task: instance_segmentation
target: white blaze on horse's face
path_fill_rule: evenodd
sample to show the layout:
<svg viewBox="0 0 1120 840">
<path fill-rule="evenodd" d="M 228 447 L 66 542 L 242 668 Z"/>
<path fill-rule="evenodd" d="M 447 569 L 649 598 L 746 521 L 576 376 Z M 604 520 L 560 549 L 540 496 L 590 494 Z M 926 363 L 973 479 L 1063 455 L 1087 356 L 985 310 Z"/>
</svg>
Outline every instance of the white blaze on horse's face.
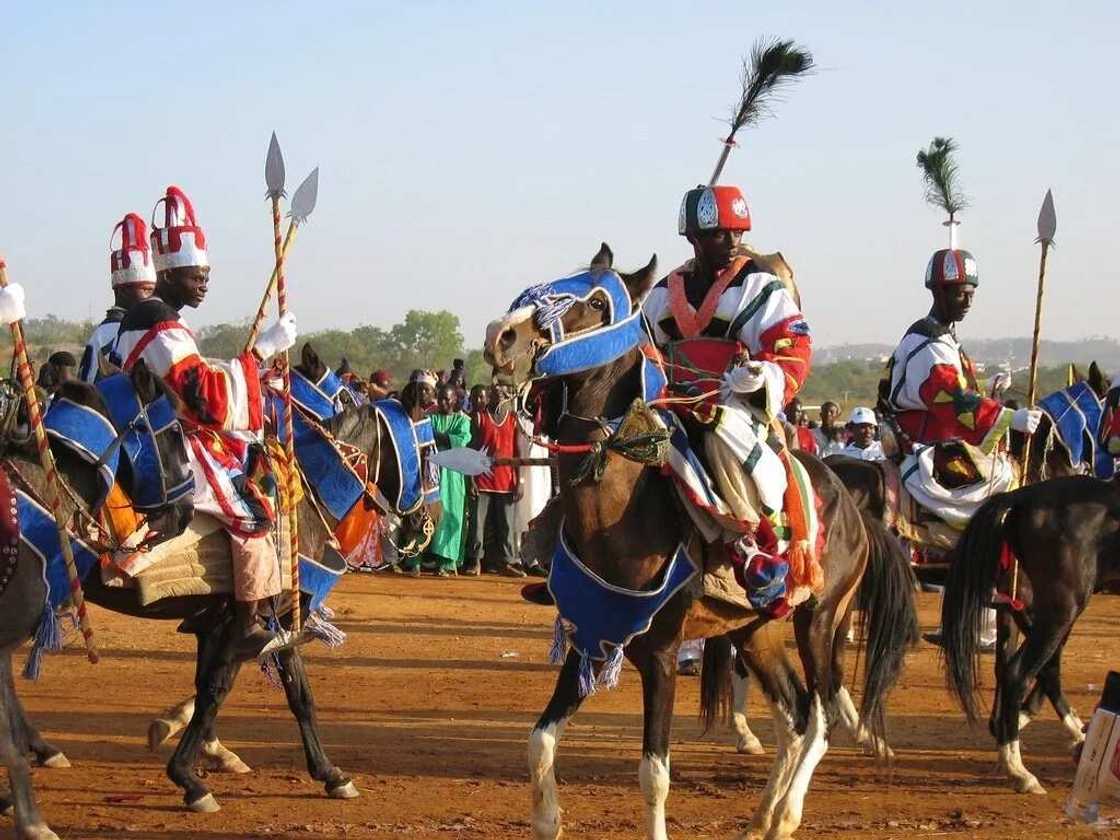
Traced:
<svg viewBox="0 0 1120 840">
<path fill-rule="evenodd" d="M 502 384 L 518 384 L 530 378 L 533 355 L 538 342 L 545 340 L 546 336 L 535 327 L 533 318 L 536 311 L 535 306 L 522 306 L 487 324 L 484 346 L 484 359 L 493 366 L 495 382 Z"/>
</svg>

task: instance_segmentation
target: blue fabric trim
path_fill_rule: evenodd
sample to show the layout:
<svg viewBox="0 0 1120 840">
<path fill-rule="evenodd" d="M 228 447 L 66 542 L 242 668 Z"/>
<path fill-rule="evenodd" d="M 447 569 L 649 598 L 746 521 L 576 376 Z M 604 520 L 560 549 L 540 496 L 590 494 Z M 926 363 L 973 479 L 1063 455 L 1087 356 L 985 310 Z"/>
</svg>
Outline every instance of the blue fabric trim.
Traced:
<svg viewBox="0 0 1120 840">
<path fill-rule="evenodd" d="M 365 488 L 362 482 L 343 462 L 342 457 L 325 435 L 311 425 L 296 411 L 293 419 L 294 447 L 297 460 L 308 482 L 327 511 L 336 519 L 342 519 L 362 496 Z"/>
<path fill-rule="evenodd" d="M 300 559 L 300 587 L 301 591 L 311 596 L 309 612 L 316 612 L 334 587 L 341 579 L 346 570 L 345 562 L 334 552 L 326 552 L 324 556 L 324 562 L 320 562 L 301 554 Z M 333 558 L 341 562 L 333 564 L 327 561 Z"/>
<path fill-rule="evenodd" d="M 21 542 L 41 559 L 44 565 L 44 578 L 48 588 L 47 603 L 51 609 L 57 609 L 68 601 L 70 588 L 68 574 L 61 550 L 56 523 L 50 512 L 21 490 L 16 490 L 20 527 Z M 80 578 L 84 578 L 98 563 L 98 556 L 88 545 L 71 537 L 71 546 Z"/>
<path fill-rule="evenodd" d="M 614 649 L 624 648 L 633 638 L 647 631 L 656 615 L 695 574 L 696 568 L 683 545 L 679 546 L 663 571 L 660 585 L 655 590 L 635 591 L 611 585 L 582 564 L 569 547 L 562 526 L 549 575 L 548 586 L 563 620 L 569 642 L 575 650 L 595 661 L 604 661 L 615 655 Z"/>
<path fill-rule="evenodd" d="M 111 421 L 98 411 L 65 398 L 59 398 L 52 402 L 43 420 L 47 434 L 75 453 L 89 464 L 97 464 L 117 438 L 117 432 Z M 102 487 L 93 507 L 98 509 L 114 483 L 119 463 L 119 449 L 114 449 L 97 469 Z"/>
<path fill-rule="evenodd" d="M 667 377 L 661 365 L 657 364 L 649 358 L 643 357 L 642 378 L 642 391 L 643 399 L 648 403 L 661 397 L 667 385 Z"/>
<path fill-rule="evenodd" d="M 1104 406 L 1087 382 L 1079 382 L 1062 390 L 1053 393 L 1040 400 L 1039 405 L 1049 418 L 1055 434 L 1068 453 L 1072 464 L 1091 466 L 1095 476 L 1102 479 L 1111 478 L 1115 471 L 1115 460 L 1100 443 L 1101 425 L 1104 415 Z"/>
<path fill-rule="evenodd" d="M 422 463 L 421 450 L 423 446 L 434 446 L 434 435 L 427 417 L 415 425 L 401 403 L 393 399 L 375 401 L 376 412 L 384 420 L 395 454 L 398 467 L 398 494 L 394 502 L 397 513 L 406 514 L 415 510 L 425 500 L 426 493 L 422 476 Z M 435 493 L 438 499 L 438 486 Z"/>
<path fill-rule="evenodd" d="M 320 422 L 335 415 L 338 409 L 336 401 L 339 393 L 345 387 L 339 378 L 333 371 L 327 370 L 317 382 L 312 382 L 297 369 L 292 368 L 290 375 L 292 399 Z"/>
<path fill-rule="evenodd" d="M 551 344 L 537 359 L 534 366 L 537 374 L 543 377 L 555 377 L 583 372 L 611 363 L 639 345 L 646 336 L 641 321 L 641 313 L 639 309 L 620 322 Z"/>
</svg>

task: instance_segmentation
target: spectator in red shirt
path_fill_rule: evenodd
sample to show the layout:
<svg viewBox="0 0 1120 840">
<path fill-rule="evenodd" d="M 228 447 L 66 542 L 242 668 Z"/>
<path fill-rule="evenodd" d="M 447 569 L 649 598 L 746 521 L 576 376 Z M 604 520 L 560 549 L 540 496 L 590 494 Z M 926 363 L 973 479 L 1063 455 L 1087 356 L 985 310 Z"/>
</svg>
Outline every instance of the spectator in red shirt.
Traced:
<svg viewBox="0 0 1120 840">
<path fill-rule="evenodd" d="M 470 560 L 466 573 L 476 573 L 482 566 L 485 554 L 487 532 L 492 529 L 494 537 L 493 548 L 496 554 L 488 571 L 515 577 L 524 577 L 526 573 L 515 553 L 514 532 L 516 505 L 521 495 L 519 469 L 508 465 L 495 465 L 491 472 L 474 478 L 477 492 L 476 514 L 472 523 L 470 543 Z M 487 450 L 493 458 L 516 458 L 517 423 L 511 404 L 511 396 L 506 386 L 496 385 L 490 388 L 488 404 L 477 411 L 472 419 L 472 448 Z"/>
<path fill-rule="evenodd" d="M 816 455 L 818 450 L 817 442 L 812 429 L 809 428 L 807 415 L 802 409 L 800 400 L 796 397 L 787 404 L 785 411 L 786 419 L 795 429 L 798 448 Z"/>
</svg>

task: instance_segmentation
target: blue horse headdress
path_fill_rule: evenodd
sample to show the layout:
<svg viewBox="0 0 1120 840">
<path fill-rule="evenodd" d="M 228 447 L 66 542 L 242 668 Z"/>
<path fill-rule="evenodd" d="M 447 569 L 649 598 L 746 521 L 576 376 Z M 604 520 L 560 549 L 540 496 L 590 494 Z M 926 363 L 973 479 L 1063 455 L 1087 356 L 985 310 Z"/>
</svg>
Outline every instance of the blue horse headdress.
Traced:
<svg viewBox="0 0 1120 840">
<path fill-rule="evenodd" d="M 636 308 L 627 288 L 619 275 L 612 270 L 596 269 L 529 288 L 516 299 L 510 308 L 509 313 L 531 308 L 535 325 L 550 334 L 551 341 L 547 347 L 534 361 L 534 372 L 541 377 L 561 376 L 586 371 L 614 361 L 641 343 L 645 337 L 640 308 Z M 562 317 L 577 303 L 590 299 L 598 290 L 604 292 L 607 300 L 607 323 L 599 328 L 567 336 Z"/>
</svg>

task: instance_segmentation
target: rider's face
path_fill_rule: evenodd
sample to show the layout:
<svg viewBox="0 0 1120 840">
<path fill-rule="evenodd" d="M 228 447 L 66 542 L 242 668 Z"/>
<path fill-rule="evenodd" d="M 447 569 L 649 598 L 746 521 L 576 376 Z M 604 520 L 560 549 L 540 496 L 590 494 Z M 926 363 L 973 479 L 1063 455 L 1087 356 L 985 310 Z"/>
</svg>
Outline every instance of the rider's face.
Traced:
<svg viewBox="0 0 1120 840">
<path fill-rule="evenodd" d="M 725 268 L 731 261 L 734 250 L 738 247 L 742 238 L 742 231 L 734 230 L 717 229 L 698 233 L 689 239 L 693 245 L 696 256 L 705 266 L 715 270 Z"/>
<path fill-rule="evenodd" d="M 934 306 L 935 312 L 943 322 L 952 323 L 962 321 L 970 310 L 976 287 L 969 285 L 938 286 L 934 291 Z"/>
</svg>

